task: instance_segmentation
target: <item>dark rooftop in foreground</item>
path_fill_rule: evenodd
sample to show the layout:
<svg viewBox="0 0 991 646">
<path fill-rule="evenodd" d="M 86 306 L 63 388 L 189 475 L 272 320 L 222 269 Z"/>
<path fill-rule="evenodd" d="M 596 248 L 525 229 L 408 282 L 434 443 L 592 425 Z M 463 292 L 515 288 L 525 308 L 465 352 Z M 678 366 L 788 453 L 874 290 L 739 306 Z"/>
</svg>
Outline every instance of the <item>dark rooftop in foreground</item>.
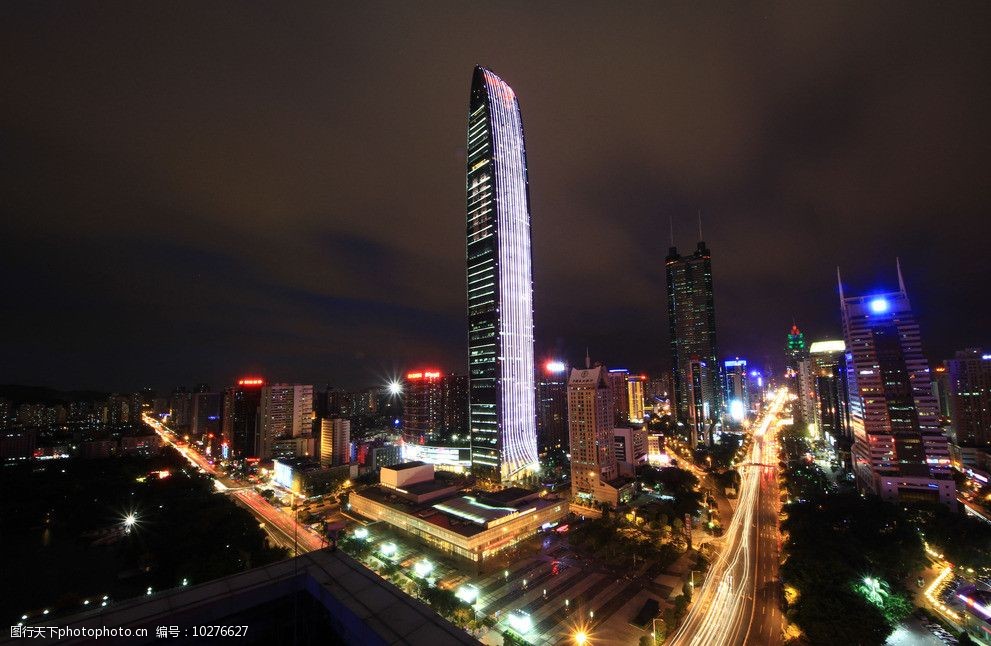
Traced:
<svg viewBox="0 0 991 646">
<path fill-rule="evenodd" d="M 162 643 L 162 638 L 155 639 L 158 626 L 177 626 L 190 632 L 167 640 L 169 644 L 190 644 L 202 642 L 192 635 L 191 626 L 248 625 L 247 635 L 233 639 L 239 644 L 267 644 L 286 641 L 291 634 L 298 643 L 433 646 L 479 643 L 472 636 L 451 624 L 425 604 L 407 595 L 342 552 L 325 549 L 188 588 L 176 589 L 53 620 L 44 625 L 74 629 L 108 627 L 147 628 L 148 637 L 101 638 L 95 643 L 128 645 Z M 59 639 L 57 644 L 79 644 L 92 642 L 91 636 Z M 57 643 L 49 639 L 30 639 L 31 643 Z M 8 642 L 4 634 L 0 643 Z"/>
</svg>

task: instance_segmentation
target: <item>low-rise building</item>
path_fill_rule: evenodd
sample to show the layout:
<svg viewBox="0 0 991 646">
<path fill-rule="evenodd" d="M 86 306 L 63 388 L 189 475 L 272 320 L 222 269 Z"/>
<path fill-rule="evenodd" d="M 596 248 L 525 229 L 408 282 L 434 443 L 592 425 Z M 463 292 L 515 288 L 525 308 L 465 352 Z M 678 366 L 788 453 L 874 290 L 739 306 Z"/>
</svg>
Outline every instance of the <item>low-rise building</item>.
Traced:
<svg viewBox="0 0 991 646">
<path fill-rule="evenodd" d="M 479 566 L 489 558 L 533 535 L 543 527 L 557 522 L 569 513 L 565 500 L 543 496 L 539 492 L 513 487 L 496 492 L 470 491 L 467 486 L 467 481 L 449 476 L 442 479 L 434 476 L 433 465 L 421 463 L 407 463 L 382 468 L 379 485 L 351 492 L 349 499 L 351 510 L 369 519 L 386 523 L 441 551 L 461 557 Z"/>
</svg>

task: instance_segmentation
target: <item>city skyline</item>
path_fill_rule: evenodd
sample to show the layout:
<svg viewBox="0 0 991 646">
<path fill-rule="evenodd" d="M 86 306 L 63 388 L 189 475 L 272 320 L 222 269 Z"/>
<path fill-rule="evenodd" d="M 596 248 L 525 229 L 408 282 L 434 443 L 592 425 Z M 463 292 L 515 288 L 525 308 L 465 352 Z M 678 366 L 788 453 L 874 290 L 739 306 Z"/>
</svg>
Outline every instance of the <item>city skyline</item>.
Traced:
<svg viewBox="0 0 991 646">
<path fill-rule="evenodd" d="M 536 354 L 579 360 L 586 347 L 610 364 L 635 366 L 653 374 L 665 367 L 663 253 L 672 217 L 679 248 L 694 244 L 697 211 L 701 208 L 706 240 L 719 254 L 715 292 L 721 352 L 757 363 L 779 355 L 778 330 L 794 319 L 812 340 L 839 336 L 832 272 L 840 264 L 857 292 L 883 291 L 886 259 L 901 256 L 932 363 L 984 342 L 979 326 L 988 306 L 977 298 L 988 264 L 979 254 L 958 254 L 959 239 L 987 237 L 984 154 L 987 95 L 979 81 L 985 14 L 946 8 L 935 21 L 927 8 L 783 7 L 773 18 L 714 10 L 687 15 L 659 7 L 621 18 L 575 4 L 573 24 L 551 7 L 528 12 L 522 47 L 510 47 L 497 35 L 511 30 L 519 16 L 508 10 L 490 15 L 492 30 L 467 38 L 479 14 L 461 7 L 443 22 L 430 9 L 408 17 L 401 8 L 383 20 L 371 9 L 300 11 L 271 32 L 271 16 L 219 7 L 207 16 L 180 8 L 167 16 L 106 6 L 100 47 L 90 47 L 84 12 L 50 20 L 49 8 L 7 3 L 2 10 L 7 57 L 22 64 L 5 72 L 12 99 L 1 108 L 10 160 L 3 175 L 5 235 L 2 267 L 11 287 L 3 306 L 4 336 L 11 340 L 0 381 L 110 391 L 198 382 L 227 383 L 238 374 L 263 373 L 272 379 L 357 386 L 382 382 L 412 364 L 465 365 L 464 306 L 455 278 L 463 243 L 460 237 L 464 70 L 479 61 L 501 71 L 527 97 L 528 135 L 540 144 L 532 157 Z M 415 154 L 396 158 L 387 184 L 370 152 L 399 141 Z M 573 47 L 576 33 L 595 41 L 603 55 L 591 57 Z M 716 33 L 704 58 L 681 43 Z M 278 55 L 259 55 L 255 30 L 263 30 Z M 169 74 L 176 59 L 201 72 L 190 77 Z M 399 94 L 407 99 L 398 113 L 375 111 Z M 746 33 L 758 33 L 764 45 L 755 49 Z"/>
</svg>

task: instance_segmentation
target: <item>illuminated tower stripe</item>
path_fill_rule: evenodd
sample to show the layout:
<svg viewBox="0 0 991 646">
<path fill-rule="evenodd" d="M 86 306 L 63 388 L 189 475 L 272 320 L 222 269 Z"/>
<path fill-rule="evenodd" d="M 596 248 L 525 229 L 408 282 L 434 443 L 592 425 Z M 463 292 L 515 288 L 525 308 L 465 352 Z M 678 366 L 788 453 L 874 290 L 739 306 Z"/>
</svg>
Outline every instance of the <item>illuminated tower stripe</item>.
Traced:
<svg viewBox="0 0 991 646">
<path fill-rule="evenodd" d="M 535 381 L 533 351 L 532 253 L 525 145 L 518 101 L 512 89 L 491 71 L 476 67 L 469 110 L 467 187 L 468 214 L 469 368 L 472 382 L 471 401 L 472 458 L 477 475 L 505 481 L 513 480 L 524 474 L 537 460 Z"/>
</svg>

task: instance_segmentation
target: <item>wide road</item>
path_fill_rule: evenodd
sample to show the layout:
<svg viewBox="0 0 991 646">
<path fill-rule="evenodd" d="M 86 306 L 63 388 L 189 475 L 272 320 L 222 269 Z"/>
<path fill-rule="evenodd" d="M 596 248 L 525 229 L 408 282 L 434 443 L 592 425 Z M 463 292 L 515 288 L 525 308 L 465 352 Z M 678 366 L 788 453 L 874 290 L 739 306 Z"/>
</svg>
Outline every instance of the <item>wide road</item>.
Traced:
<svg viewBox="0 0 991 646">
<path fill-rule="evenodd" d="M 204 471 L 214 478 L 219 490 L 227 492 L 240 504 L 251 512 L 265 527 L 272 539 L 295 555 L 319 549 L 326 546 L 326 541 L 316 532 L 306 525 L 298 522 L 272 505 L 249 484 L 221 475 L 206 457 L 180 440 L 172 431 L 149 415 L 145 414 L 144 421 L 168 444 L 172 446 L 194 466 Z"/>
<path fill-rule="evenodd" d="M 671 639 L 671 643 L 681 646 L 704 646 L 750 644 L 773 645 L 781 643 L 783 623 L 779 606 L 778 579 L 779 548 L 778 519 L 779 502 L 776 475 L 778 462 L 776 440 L 778 415 L 787 400 L 787 389 L 780 389 L 761 419 L 755 424 L 749 462 L 740 466 L 741 480 L 737 507 L 726 533 L 726 538 L 720 554 L 711 566 L 703 583 L 697 590 L 686 617 Z"/>
</svg>

